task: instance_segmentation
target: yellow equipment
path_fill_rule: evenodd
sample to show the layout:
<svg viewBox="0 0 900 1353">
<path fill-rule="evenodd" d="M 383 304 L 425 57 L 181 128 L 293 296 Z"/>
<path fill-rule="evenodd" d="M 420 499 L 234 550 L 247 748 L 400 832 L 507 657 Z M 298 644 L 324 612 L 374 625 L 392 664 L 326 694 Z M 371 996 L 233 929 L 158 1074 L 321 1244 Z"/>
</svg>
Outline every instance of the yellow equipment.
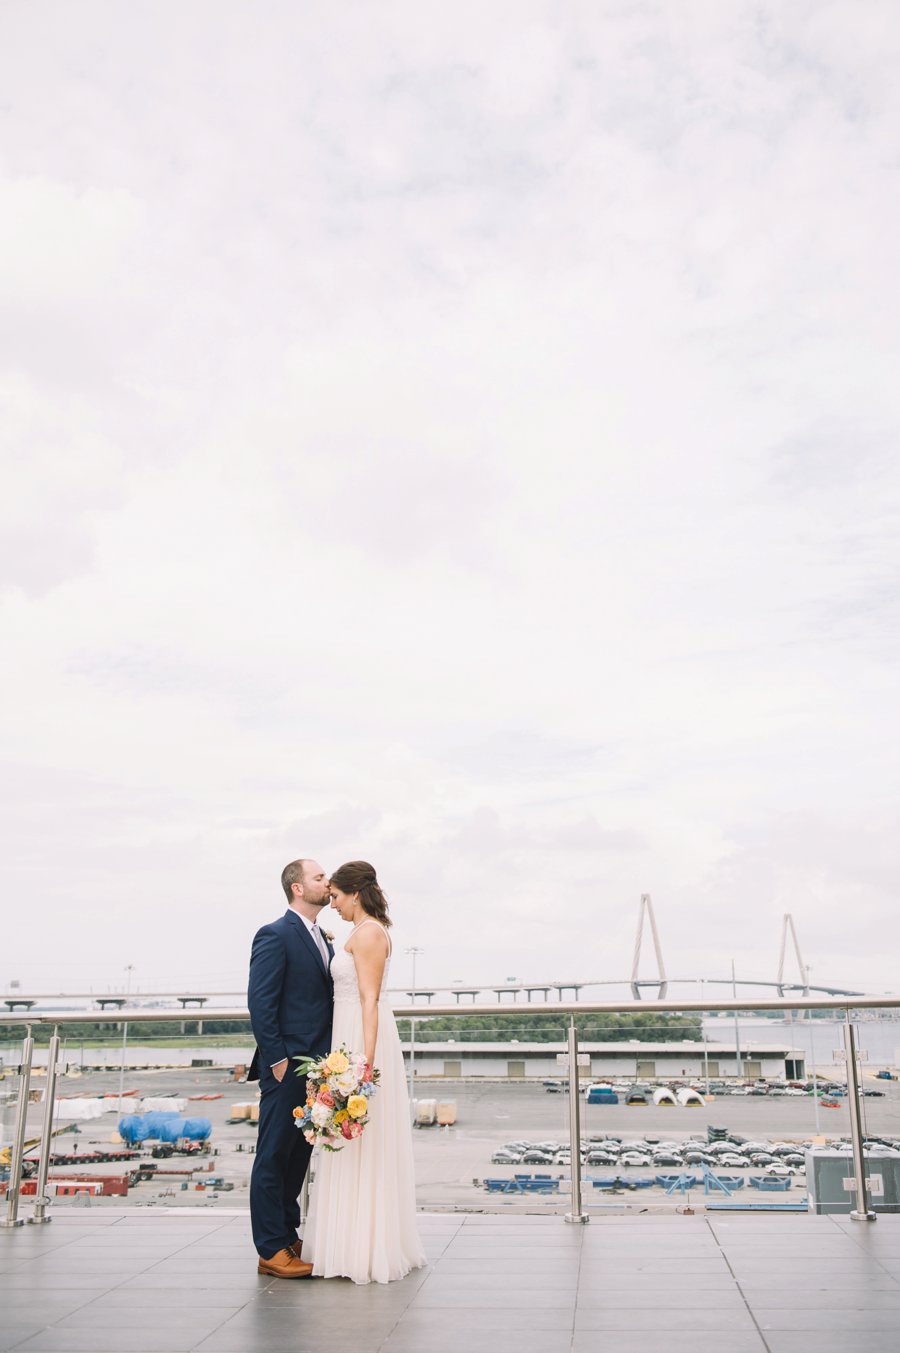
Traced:
<svg viewBox="0 0 900 1353">
<path fill-rule="evenodd" d="M 9 1145 L 0 1148 L 0 1166 L 11 1166 L 12 1147 Z M 41 1136 L 26 1140 L 22 1151 L 26 1152 L 40 1145 L 42 1140 Z M 71 1130 L 71 1125 L 67 1124 L 53 1129 L 50 1134 L 52 1138 L 60 1134 Z"/>
</svg>

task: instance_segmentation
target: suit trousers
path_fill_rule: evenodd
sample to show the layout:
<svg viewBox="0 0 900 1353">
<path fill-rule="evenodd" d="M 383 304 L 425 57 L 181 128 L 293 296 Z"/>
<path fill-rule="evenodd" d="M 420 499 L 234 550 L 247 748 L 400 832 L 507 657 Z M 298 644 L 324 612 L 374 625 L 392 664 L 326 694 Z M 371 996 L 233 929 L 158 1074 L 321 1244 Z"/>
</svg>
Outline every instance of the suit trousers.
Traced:
<svg viewBox="0 0 900 1353">
<path fill-rule="evenodd" d="M 297 1229 L 300 1221 L 299 1196 L 313 1149 L 295 1125 L 293 1109 L 306 1103 L 306 1078 L 297 1076 L 290 1062 L 283 1080 L 279 1083 L 269 1067 L 260 1068 L 260 1087 L 261 1095 L 256 1154 L 250 1180 L 250 1205 L 253 1240 L 259 1254 L 266 1260 L 298 1239 Z"/>
</svg>

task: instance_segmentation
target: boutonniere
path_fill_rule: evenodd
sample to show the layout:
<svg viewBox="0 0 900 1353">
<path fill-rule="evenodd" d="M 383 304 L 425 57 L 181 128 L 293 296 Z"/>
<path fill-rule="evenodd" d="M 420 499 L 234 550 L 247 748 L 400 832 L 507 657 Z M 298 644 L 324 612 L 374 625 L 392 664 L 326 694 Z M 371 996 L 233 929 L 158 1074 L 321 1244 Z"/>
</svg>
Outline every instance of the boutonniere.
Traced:
<svg viewBox="0 0 900 1353">
<path fill-rule="evenodd" d="M 326 930 L 322 929 L 322 933 L 324 937 L 328 943 L 333 944 L 335 938 L 333 933 Z"/>
</svg>

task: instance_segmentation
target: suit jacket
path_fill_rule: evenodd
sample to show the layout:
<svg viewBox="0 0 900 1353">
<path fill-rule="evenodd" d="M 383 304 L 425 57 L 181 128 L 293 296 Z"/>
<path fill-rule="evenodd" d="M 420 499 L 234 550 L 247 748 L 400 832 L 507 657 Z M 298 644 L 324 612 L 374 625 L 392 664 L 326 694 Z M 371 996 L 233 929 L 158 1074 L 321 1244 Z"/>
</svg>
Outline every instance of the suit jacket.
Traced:
<svg viewBox="0 0 900 1353">
<path fill-rule="evenodd" d="M 251 954 L 248 995 L 250 1018 L 257 1045 L 248 1075 L 249 1080 L 259 1079 L 260 1069 L 271 1066 L 287 1057 L 325 1055 L 329 1052 L 333 1012 L 333 982 L 314 940 L 300 916 L 289 908 L 281 918 L 261 928 L 254 937 Z M 329 955 L 333 956 L 332 946 L 326 941 Z"/>
</svg>

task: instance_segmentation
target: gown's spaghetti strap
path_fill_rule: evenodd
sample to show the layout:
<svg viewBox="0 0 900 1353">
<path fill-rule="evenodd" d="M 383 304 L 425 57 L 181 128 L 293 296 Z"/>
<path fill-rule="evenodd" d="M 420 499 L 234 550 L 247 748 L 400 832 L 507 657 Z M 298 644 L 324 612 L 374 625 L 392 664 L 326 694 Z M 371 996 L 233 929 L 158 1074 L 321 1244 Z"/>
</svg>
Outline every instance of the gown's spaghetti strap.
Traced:
<svg viewBox="0 0 900 1353">
<path fill-rule="evenodd" d="M 390 935 L 386 927 L 382 925 L 373 917 L 369 917 L 356 925 L 353 933 L 355 934 L 359 929 L 368 924 L 375 924 L 382 932 L 387 942 L 388 948 L 387 956 L 389 960 L 392 954 L 392 943 Z M 344 952 L 353 954 L 351 950 L 347 950 L 345 946 Z"/>
</svg>

